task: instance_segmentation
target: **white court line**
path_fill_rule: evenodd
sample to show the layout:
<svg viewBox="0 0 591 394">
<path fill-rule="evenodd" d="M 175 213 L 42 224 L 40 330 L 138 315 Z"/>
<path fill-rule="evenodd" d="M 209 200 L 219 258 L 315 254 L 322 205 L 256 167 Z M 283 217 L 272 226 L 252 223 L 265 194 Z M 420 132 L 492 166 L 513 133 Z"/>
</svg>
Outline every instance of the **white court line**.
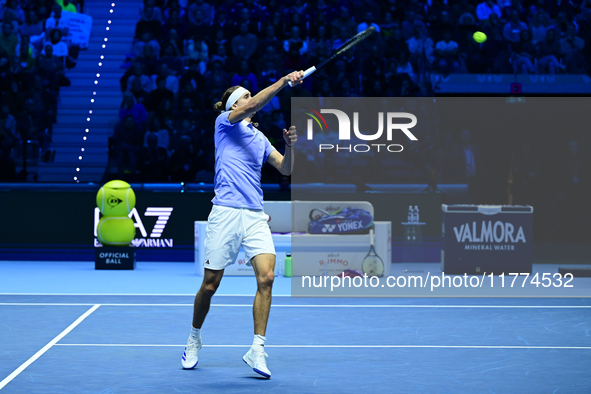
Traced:
<svg viewBox="0 0 591 394">
<path fill-rule="evenodd" d="M 195 297 L 196 293 L 190 294 L 140 294 L 118 293 L 0 293 L 0 296 L 175 296 L 173 297 L 180 296 L 187 297 L 185 296 Z M 254 297 L 254 294 L 215 294 L 215 296 L 220 297 Z M 287 294 L 273 294 L 273 297 L 291 297 L 291 295 Z"/>
<path fill-rule="evenodd" d="M 101 304 L 96 304 L 87 311 L 51 341 L 19 367 L 7 377 L 0 382 L 0 390 L 4 387 L 17 376 L 25 369 L 42 355 L 70 332 L 78 325 L 87 317 L 95 311 Z"/>
<path fill-rule="evenodd" d="M 467 345 L 463 346 L 459 345 L 265 345 L 266 348 L 422 348 L 467 349 L 563 349 L 586 350 L 591 350 L 591 347 L 563 346 L 490 346 Z M 172 345 L 150 344 L 56 344 L 56 346 L 91 347 L 183 347 L 186 345 Z M 203 347 L 222 348 L 250 348 L 252 345 L 203 345 Z"/>
<path fill-rule="evenodd" d="M 590 309 L 591 305 L 552 305 L 548 306 L 542 305 L 445 305 L 391 305 L 369 304 L 296 304 L 272 304 L 271 307 L 302 308 L 497 308 L 520 309 Z M 96 305 L 91 303 L 0 303 L 0 306 L 85 306 Z M 129 307 L 133 306 L 146 307 L 193 307 L 193 304 L 140 304 L 118 303 L 102 303 L 101 306 L 122 306 Z M 211 304 L 212 307 L 245 307 L 252 308 L 252 304 Z"/>
</svg>

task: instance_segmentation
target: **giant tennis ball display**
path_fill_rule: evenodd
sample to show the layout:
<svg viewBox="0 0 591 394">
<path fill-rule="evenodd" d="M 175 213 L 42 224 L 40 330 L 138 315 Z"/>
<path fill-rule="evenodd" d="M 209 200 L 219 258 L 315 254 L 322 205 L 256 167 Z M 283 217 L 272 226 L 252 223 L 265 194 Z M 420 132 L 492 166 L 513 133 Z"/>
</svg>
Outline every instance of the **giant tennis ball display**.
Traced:
<svg viewBox="0 0 591 394">
<path fill-rule="evenodd" d="M 105 184 L 98 192 L 96 198 L 96 202 L 102 214 L 106 216 L 127 216 L 135 206 L 136 198 L 134 193 L 129 184 L 126 182 L 118 180 L 114 180 Z"/>
<path fill-rule="evenodd" d="M 104 246 L 128 246 L 135 237 L 136 229 L 133 220 L 127 216 L 121 217 L 104 216 L 100 220 L 97 226 L 97 233 L 98 239 Z"/>
<path fill-rule="evenodd" d="M 485 33 L 478 31 L 474 33 L 473 36 L 474 41 L 478 43 L 482 43 L 486 41 L 487 39 L 487 37 Z"/>
</svg>

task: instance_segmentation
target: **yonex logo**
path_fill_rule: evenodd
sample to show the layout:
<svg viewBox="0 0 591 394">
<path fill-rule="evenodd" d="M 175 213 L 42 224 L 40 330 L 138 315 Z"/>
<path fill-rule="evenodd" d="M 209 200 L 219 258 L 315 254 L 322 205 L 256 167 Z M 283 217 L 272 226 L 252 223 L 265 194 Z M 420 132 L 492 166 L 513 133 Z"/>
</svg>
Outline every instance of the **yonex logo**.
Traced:
<svg viewBox="0 0 591 394">
<path fill-rule="evenodd" d="M 329 233 L 333 232 L 333 231 L 336 227 L 336 225 L 332 224 L 325 224 L 322 230 L 323 233 L 329 232 Z"/>
</svg>

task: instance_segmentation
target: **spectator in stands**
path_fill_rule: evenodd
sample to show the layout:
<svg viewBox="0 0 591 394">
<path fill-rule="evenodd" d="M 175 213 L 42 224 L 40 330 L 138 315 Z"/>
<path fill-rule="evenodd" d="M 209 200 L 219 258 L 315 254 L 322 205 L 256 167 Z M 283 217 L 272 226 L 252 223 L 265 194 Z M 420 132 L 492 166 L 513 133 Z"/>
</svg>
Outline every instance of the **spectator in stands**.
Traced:
<svg viewBox="0 0 591 394">
<path fill-rule="evenodd" d="M 141 76 L 138 78 L 130 78 L 131 82 L 131 86 L 127 91 L 133 94 L 134 98 L 136 102 L 145 106 L 145 104 L 149 98 L 149 94 L 142 86 L 142 81 Z M 149 78 L 148 79 L 148 84 L 152 84 Z"/>
<path fill-rule="evenodd" d="M 154 8 L 153 6 L 145 6 L 144 9 L 143 15 L 140 21 L 137 21 L 134 38 L 143 38 L 145 32 L 150 33 L 150 38 L 146 42 L 150 41 L 153 37 L 157 40 L 162 39 L 162 25 L 159 20 L 155 19 Z M 159 50 L 155 52 L 159 53 Z"/>
<path fill-rule="evenodd" d="M 33 57 L 33 53 L 28 46 L 18 46 L 19 52 L 15 60 L 14 72 L 21 81 L 29 80 L 33 71 L 35 67 L 35 58 Z"/>
<path fill-rule="evenodd" d="M 209 153 L 204 156 L 203 161 L 203 166 L 201 170 L 197 172 L 195 180 L 196 182 L 200 182 L 210 184 L 214 183 L 215 171 L 215 158 L 213 154 Z"/>
<path fill-rule="evenodd" d="M 176 76 L 180 76 L 184 70 L 184 66 L 183 62 L 180 58 L 175 56 L 175 49 L 173 45 L 169 43 L 164 47 L 160 58 L 158 61 L 157 70 L 160 69 L 164 65 L 166 65 L 170 71 L 172 75 Z"/>
<path fill-rule="evenodd" d="M 401 29 L 404 39 L 407 40 L 411 38 L 414 34 L 414 30 L 417 26 L 420 28 L 423 36 L 426 37 L 428 36 L 428 30 L 426 24 L 416 15 L 415 9 L 411 8 L 407 8 L 405 11 L 406 16 L 405 20 L 401 23 Z"/>
<path fill-rule="evenodd" d="M 235 28 L 237 28 L 243 24 L 247 25 L 247 32 L 256 35 L 260 34 L 259 33 L 257 23 L 252 22 L 256 20 L 256 16 L 251 22 L 251 13 L 249 9 L 243 6 L 240 11 L 238 18 L 235 23 Z"/>
<path fill-rule="evenodd" d="M 444 11 L 439 17 L 434 20 L 429 29 L 430 35 L 436 42 L 440 41 L 443 37 L 443 35 L 446 30 L 452 31 L 456 28 L 453 21 L 448 13 Z"/>
<path fill-rule="evenodd" d="M 160 68 L 160 73 L 157 75 L 164 77 L 166 82 L 165 85 L 166 89 L 170 90 L 176 95 L 179 90 L 179 79 L 169 68 L 166 64 L 162 64 Z M 153 76 L 151 80 L 155 81 L 155 76 Z"/>
<path fill-rule="evenodd" d="M 217 59 L 211 61 L 211 68 L 204 75 L 206 80 L 207 86 L 209 91 L 216 91 L 224 88 L 224 86 L 228 86 L 230 82 L 230 77 L 224 69 L 222 61 Z"/>
<path fill-rule="evenodd" d="M 274 12 L 271 20 L 271 24 L 274 28 L 278 39 L 282 40 L 286 35 L 285 22 L 284 24 L 283 18 L 280 12 L 276 11 L 277 12 Z"/>
<path fill-rule="evenodd" d="M 182 128 L 184 120 L 188 120 L 191 125 L 195 125 L 196 129 L 201 129 L 201 123 L 202 115 L 198 108 L 195 105 L 193 99 L 189 96 L 183 96 L 182 99 L 179 99 L 180 103 L 179 107 L 179 112 L 175 118 L 175 130 L 179 130 Z"/>
<path fill-rule="evenodd" d="M 23 24 L 25 20 L 24 16 L 24 12 L 21 7 L 17 0 L 7 0 L 5 6 L 3 17 L 3 21 L 13 24 L 15 30 L 17 30 L 19 25 Z"/>
<path fill-rule="evenodd" d="M 377 80 L 383 80 L 387 69 L 387 65 L 382 53 L 380 53 L 377 46 L 373 46 L 371 49 L 370 56 L 364 60 L 361 67 L 363 83 L 363 89 L 368 90 L 373 88 L 373 82 Z M 345 95 L 342 97 L 349 97 L 348 93 L 357 93 L 353 88 L 348 78 L 344 78 L 341 84 L 342 91 Z M 345 81 L 348 82 L 343 86 Z"/>
<path fill-rule="evenodd" d="M 47 46 L 45 50 L 47 55 L 39 55 L 36 59 L 36 67 L 35 74 L 39 76 L 45 89 L 51 91 L 55 96 L 57 98 L 61 86 L 69 86 L 71 83 L 69 79 L 65 76 L 63 61 L 60 61 L 57 57 L 52 55 L 52 46 Z"/>
<path fill-rule="evenodd" d="M 280 52 L 282 48 L 282 43 L 277 38 L 275 34 L 275 29 L 273 25 L 270 24 L 265 27 L 265 36 L 259 41 L 258 46 L 259 50 L 259 54 L 262 55 L 267 51 L 267 48 L 272 47 L 276 54 Z M 324 25 L 322 28 L 325 31 Z"/>
<path fill-rule="evenodd" d="M 554 21 L 554 23 L 553 27 L 555 31 L 556 35 L 556 39 L 558 40 L 564 36 L 565 35 L 566 35 L 567 30 L 570 23 L 569 18 L 566 13 L 567 12 L 560 12 Z"/>
<path fill-rule="evenodd" d="M 170 159 L 169 166 L 169 172 L 171 181 L 176 182 L 194 182 L 196 174 L 199 169 L 198 166 L 198 162 L 194 154 L 194 149 L 190 137 L 185 135 L 180 138 L 178 146 L 175 150 Z"/>
<path fill-rule="evenodd" d="M 168 176 L 167 172 L 168 168 L 168 158 L 167 151 L 159 145 L 158 135 L 154 133 L 146 133 L 146 144 L 141 151 L 138 166 L 138 168 L 141 173 L 141 180 L 144 182 L 164 182 L 168 181 Z"/>
<path fill-rule="evenodd" d="M 487 20 L 492 13 L 496 14 L 499 19 L 502 16 L 500 8 L 491 0 L 486 0 L 476 6 L 476 15 L 479 21 Z"/>
<path fill-rule="evenodd" d="M 305 55 L 308 50 L 308 44 L 306 40 L 302 40 L 300 36 L 300 30 L 298 26 L 293 26 L 290 31 L 290 37 L 283 42 L 283 48 L 285 52 L 290 52 L 290 47 L 294 45 L 298 45 L 300 49 L 299 50 L 300 55 Z"/>
<path fill-rule="evenodd" d="M 53 15 L 46 19 L 45 24 L 45 32 L 46 36 L 50 34 L 53 29 L 59 29 L 62 33 L 62 35 L 67 36 L 69 31 L 68 25 L 68 21 L 62 18 L 62 9 L 57 3 L 52 6 Z"/>
<path fill-rule="evenodd" d="M 267 86 L 277 81 L 281 76 L 282 65 L 280 57 L 276 51 L 273 46 L 268 46 L 265 53 L 259 60 L 257 66 L 259 86 Z"/>
<path fill-rule="evenodd" d="M 180 79 L 179 84 L 183 90 L 187 90 L 183 88 L 189 83 L 191 84 L 194 90 L 199 90 L 201 95 L 205 94 L 206 86 L 206 82 L 205 78 L 199 69 L 200 64 L 197 60 L 190 59 L 188 63 L 189 68 L 183 74 Z M 202 101 L 202 99 L 200 99 L 195 102 L 198 103 Z"/>
<path fill-rule="evenodd" d="M 127 115 L 124 120 L 117 123 L 115 127 L 113 136 L 116 148 L 117 165 L 120 173 L 125 173 L 134 172 L 137 167 L 137 159 L 142 147 L 144 135 L 143 129 L 135 123 L 133 116 Z"/>
<path fill-rule="evenodd" d="M 143 104 L 137 103 L 133 94 L 133 93 L 128 91 L 123 94 L 123 99 L 119 113 L 119 117 L 120 121 L 124 121 L 127 116 L 129 115 L 133 117 L 135 123 L 142 125 L 147 121 L 148 114 Z"/>
<path fill-rule="evenodd" d="M 222 32 L 222 37 L 233 37 L 235 34 L 234 26 L 231 22 L 227 20 L 227 15 L 225 9 L 221 9 L 215 13 L 215 20 L 212 26 L 212 31 L 216 32 Z M 272 25 L 267 25 L 270 26 Z"/>
<path fill-rule="evenodd" d="M 192 37 L 196 36 L 202 39 L 209 40 L 210 30 L 210 26 L 205 20 L 202 10 L 196 8 L 193 13 L 193 18 L 189 18 L 190 22 L 187 27 L 187 35 Z"/>
<path fill-rule="evenodd" d="M 40 42 L 42 39 L 41 35 L 43 34 L 44 30 L 43 21 L 39 20 L 38 15 L 34 9 L 31 9 L 28 13 L 28 17 L 25 24 L 20 27 L 20 35 L 27 35 L 31 38 L 31 42 L 34 43 Z"/>
<path fill-rule="evenodd" d="M 184 52 L 187 57 L 192 60 L 197 62 L 199 71 L 203 74 L 206 70 L 206 66 L 209 60 L 209 50 L 208 46 L 205 41 L 198 36 L 194 36 L 190 39 L 185 41 L 185 47 Z"/>
<path fill-rule="evenodd" d="M 141 56 L 144 50 L 144 46 L 151 46 L 154 54 L 159 54 L 161 49 L 159 44 L 157 40 L 153 37 L 151 31 L 144 31 L 141 35 L 141 40 L 136 42 L 133 46 L 132 51 L 133 56 L 137 58 Z"/>
<path fill-rule="evenodd" d="M 146 103 L 146 109 L 149 111 L 153 111 L 157 110 L 160 106 L 161 101 L 167 99 L 174 103 L 174 93 L 170 90 L 166 88 L 166 77 L 162 76 L 158 76 L 156 80 L 156 84 L 157 88 L 151 91 L 149 97 L 148 101 Z"/>
<path fill-rule="evenodd" d="M 255 53 L 257 46 L 258 41 L 257 37 L 253 34 L 248 32 L 248 26 L 245 24 L 240 24 L 240 34 L 236 36 L 232 39 L 232 51 L 234 55 L 240 58 L 248 59 Z"/>
<path fill-rule="evenodd" d="M 547 32 L 552 26 L 552 22 L 550 21 L 546 12 L 542 10 L 536 12 L 534 17 L 530 23 L 530 28 L 532 35 L 532 41 L 534 45 L 540 41 L 545 40 Z"/>
<path fill-rule="evenodd" d="M 564 60 L 565 71 L 570 74 L 578 74 L 585 73 L 586 70 L 585 65 L 585 59 L 582 52 L 585 46 L 584 40 L 577 36 L 575 25 L 572 24 L 568 27 L 566 36 L 559 41 L 560 47 L 560 52 L 561 56 Z"/>
<path fill-rule="evenodd" d="M 410 56 L 410 61 L 416 68 L 418 64 L 426 61 L 427 64 L 431 64 L 435 58 L 434 53 L 433 45 L 433 41 L 427 36 L 423 36 L 422 30 L 419 26 L 415 26 L 413 37 L 407 40 L 408 49 Z"/>
<path fill-rule="evenodd" d="M 560 46 L 559 42 L 555 40 L 555 29 L 550 29 L 547 33 L 546 40 L 538 42 L 537 47 L 538 72 L 547 72 L 552 75 L 553 75 L 559 70 L 565 67 L 559 63 L 558 58 L 560 55 Z"/>
<path fill-rule="evenodd" d="M 241 81 L 248 80 L 250 84 L 249 90 L 254 92 L 258 91 L 258 85 L 257 80 L 255 75 L 249 71 L 250 69 L 248 62 L 244 59 L 241 59 L 239 68 L 236 73 L 232 78 L 232 86 L 240 85 Z"/>
<path fill-rule="evenodd" d="M 351 16 L 348 8 L 343 5 L 340 9 L 340 14 L 338 18 L 334 20 L 331 24 L 332 28 L 332 34 L 333 38 L 341 37 L 342 34 L 348 37 L 352 37 L 357 31 L 357 26 Z"/>
<path fill-rule="evenodd" d="M 149 20 L 153 19 L 161 23 L 163 22 L 162 13 L 161 9 L 156 5 L 154 0 L 144 0 L 140 6 L 139 15 L 142 20 Z M 146 11 L 147 8 L 151 8 L 151 11 L 149 10 Z M 152 13 L 150 16 L 150 11 Z"/>
<path fill-rule="evenodd" d="M 61 6 L 62 10 L 65 11 L 69 12 L 76 13 L 78 12 L 75 4 L 71 2 L 69 1 L 71 0 L 55 0 L 55 3 Z"/>
<path fill-rule="evenodd" d="M 35 104 L 34 100 L 29 98 L 25 101 L 22 112 L 16 117 L 16 127 L 21 140 L 37 140 L 41 149 L 42 155 L 42 160 L 45 162 L 49 161 L 52 153 L 49 149 L 50 143 L 50 138 L 49 134 L 45 132 L 46 127 L 43 114 L 35 111 Z"/>
<path fill-rule="evenodd" d="M 150 45 L 145 45 L 142 50 L 140 57 L 135 59 L 136 62 L 142 65 L 142 69 L 144 73 L 150 76 L 157 73 L 158 60 L 157 53 L 155 53 L 153 47 Z"/>
<path fill-rule="evenodd" d="M 527 25 L 519 19 L 519 13 L 514 8 L 510 13 L 510 20 L 505 25 L 503 31 L 503 36 L 507 41 L 511 42 L 516 43 L 520 41 L 520 33 L 524 30 L 528 30 Z"/>
<path fill-rule="evenodd" d="M 187 28 L 183 19 L 181 19 L 177 10 L 172 10 L 169 17 L 166 21 L 164 25 L 164 29 L 163 35 L 169 42 L 174 43 L 177 48 L 178 49 L 182 48 L 182 40 L 186 35 Z M 175 31 L 177 37 L 171 37 L 171 31 Z"/>
<path fill-rule="evenodd" d="M 192 122 L 188 118 L 182 120 L 179 128 L 175 129 L 173 134 L 171 138 L 171 147 L 175 150 L 179 149 L 181 142 L 181 137 L 189 137 L 194 150 L 195 155 L 198 156 L 202 153 L 201 138 L 201 133 L 198 129 L 196 123 Z"/>
<path fill-rule="evenodd" d="M 158 144 L 157 146 L 164 149 L 167 155 L 170 156 L 171 152 L 170 134 L 168 129 L 162 126 L 158 117 L 155 116 L 151 119 L 149 128 L 144 137 L 144 142 L 143 146 L 148 148 L 149 144 L 148 139 L 149 141 L 150 136 L 155 135 L 157 136 Z"/>
<path fill-rule="evenodd" d="M 2 27 L 2 34 L 0 34 L 0 47 L 6 52 L 8 56 L 8 60 L 12 63 L 16 54 L 16 47 L 19 41 L 17 35 L 13 33 L 13 27 L 12 23 L 7 22 L 3 22 Z"/>
<path fill-rule="evenodd" d="M 474 5 L 470 4 L 469 0 L 460 0 L 459 3 L 454 4 L 451 9 L 451 16 L 453 20 L 458 20 L 463 14 L 467 13 L 473 16 L 477 15 L 476 14 L 476 8 Z"/>
<path fill-rule="evenodd" d="M 5 158 L 10 157 L 11 152 L 16 146 L 19 141 L 17 134 L 16 121 L 14 117 L 9 111 L 9 107 L 6 105 L 2 105 L 0 112 L 0 155 Z"/>
<path fill-rule="evenodd" d="M 144 72 L 144 66 L 139 62 L 135 62 L 131 68 L 133 75 L 127 79 L 126 87 L 126 91 L 132 90 L 132 87 L 136 81 L 144 92 L 149 93 L 152 89 L 152 83 L 150 79 Z M 141 102 L 140 99 L 139 89 L 133 89 L 133 93 L 135 97 L 137 102 Z"/>
<path fill-rule="evenodd" d="M 447 75 L 450 73 L 456 73 L 460 71 L 460 64 L 458 60 L 459 47 L 456 41 L 451 40 L 452 33 L 449 30 L 444 33 L 443 39 L 435 44 L 435 51 L 437 58 L 437 64 L 441 73 Z"/>
<path fill-rule="evenodd" d="M 481 29 L 489 38 L 497 35 L 502 37 L 504 25 L 497 15 L 494 13 L 489 16 L 489 18 L 481 24 Z"/>
<path fill-rule="evenodd" d="M 378 24 L 374 23 L 374 15 L 370 12 L 366 12 L 364 16 L 364 21 L 357 25 L 357 31 L 358 33 L 365 30 L 371 26 L 375 28 L 378 33 L 380 32 L 380 27 Z"/>
<path fill-rule="evenodd" d="M 212 12 L 212 6 L 202 0 L 195 0 L 195 2 L 190 5 L 187 10 L 187 14 L 189 19 L 189 23 L 196 24 L 195 16 L 196 16 L 195 10 L 201 11 L 203 22 L 208 25 L 210 24 Z"/>
<path fill-rule="evenodd" d="M 515 74 L 521 73 L 524 74 L 528 73 L 531 74 L 535 73 L 535 68 L 532 62 L 535 60 L 536 48 L 532 42 L 529 30 L 522 30 L 520 36 L 520 41 L 513 46 L 513 59 L 512 63 Z"/>
<path fill-rule="evenodd" d="M 62 31 L 58 29 L 53 29 L 48 36 L 49 40 L 44 43 L 44 48 L 41 53 L 45 55 L 46 54 L 45 47 L 47 46 L 51 46 L 53 51 L 53 56 L 56 56 L 61 59 L 65 59 L 68 55 L 68 47 L 66 43 L 62 41 Z"/>
</svg>

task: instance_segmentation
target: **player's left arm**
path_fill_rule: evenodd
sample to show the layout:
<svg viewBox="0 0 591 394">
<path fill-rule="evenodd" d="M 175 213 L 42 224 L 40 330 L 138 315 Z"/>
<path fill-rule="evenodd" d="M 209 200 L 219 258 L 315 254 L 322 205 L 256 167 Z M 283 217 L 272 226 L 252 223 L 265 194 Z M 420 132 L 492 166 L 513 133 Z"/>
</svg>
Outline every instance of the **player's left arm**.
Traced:
<svg viewBox="0 0 591 394">
<path fill-rule="evenodd" d="M 293 169 L 294 161 L 294 157 L 293 152 L 294 146 L 297 140 L 297 134 L 295 126 L 291 126 L 289 130 L 283 129 L 283 136 L 286 144 L 285 151 L 285 155 L 281 155 L 278 151 L 275 150 L 269 154 L 267 161 L 274 167 L 283 175 L 287 176 L 291 175 Z"/>
</svg>

